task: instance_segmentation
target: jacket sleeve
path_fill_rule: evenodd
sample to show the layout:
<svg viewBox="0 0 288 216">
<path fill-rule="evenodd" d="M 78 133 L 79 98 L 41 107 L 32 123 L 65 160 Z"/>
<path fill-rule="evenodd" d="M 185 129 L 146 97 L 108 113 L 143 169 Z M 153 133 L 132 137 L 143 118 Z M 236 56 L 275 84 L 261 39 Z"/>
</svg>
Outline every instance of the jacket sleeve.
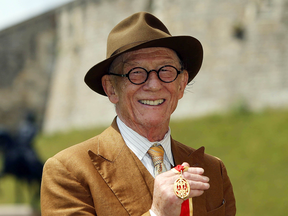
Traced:
<svg viewBox="0 0 288 216">
<path fill-rule="evenodd" d="M 230 180 L 228 176 L 226 168 L 222 161 L 221 162 L 222 173 L 223 181 L 223 190 L 225 205 L 225 216 L 235 216 L 236 214 L 236 203 L 233 191 L 233 188 Z"/>
<path fill-rule="evenodd" d="M 73 175 L 60 161 L 54 158 L 49 158 L 44 166 L 42 179 L 41 190 L 41 210 L 42 216 L 59 215 L 83 215 L 87 216 L 96 215 L 94 207 L 92 198 L 90 195 L 90 193 Z"/>
</svg>

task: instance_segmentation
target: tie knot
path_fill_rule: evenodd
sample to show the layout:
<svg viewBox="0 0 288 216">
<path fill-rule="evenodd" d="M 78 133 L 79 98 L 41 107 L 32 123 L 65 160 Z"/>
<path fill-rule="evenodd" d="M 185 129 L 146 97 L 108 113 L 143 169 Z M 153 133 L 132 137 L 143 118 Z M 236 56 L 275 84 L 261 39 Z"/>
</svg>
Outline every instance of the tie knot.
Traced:
<svg viewBox="0 0 288 216">
<path fill-rule="evenodd" d="M 157 144 L 153 144 L 148 151 L 148 153 L 151 157 L 154 164 L 154 166 L 155 166 L 160 163 L 163 163 L 164 150 L 162 146 L 161 145 L 156 143 Z"/>
</svg>

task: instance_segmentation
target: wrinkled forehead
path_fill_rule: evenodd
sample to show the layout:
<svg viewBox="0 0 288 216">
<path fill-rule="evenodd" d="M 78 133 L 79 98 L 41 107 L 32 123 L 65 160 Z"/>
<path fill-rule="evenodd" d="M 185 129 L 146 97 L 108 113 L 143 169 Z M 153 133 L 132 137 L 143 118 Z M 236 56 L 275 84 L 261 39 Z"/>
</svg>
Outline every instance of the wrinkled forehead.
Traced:
<svg viewBox="0 0 288 216">
<path fill-rule="evenodd" d="M 125 53 L 116 58 L 112 63 L 110 67 L 114 69 L 119 67 L 123 68 L 125 64 L 126 65 L 134 65 L 141 64 L 141 62 L 146 61 L 157 61 L 160 63 L 170 64 L 175 63 L 180 63 L 180 59 L 179 58 L 174 50 L 168 48 L 158 47 L 154 47 L 152 48 L 145 48 Z"/>
</svg>

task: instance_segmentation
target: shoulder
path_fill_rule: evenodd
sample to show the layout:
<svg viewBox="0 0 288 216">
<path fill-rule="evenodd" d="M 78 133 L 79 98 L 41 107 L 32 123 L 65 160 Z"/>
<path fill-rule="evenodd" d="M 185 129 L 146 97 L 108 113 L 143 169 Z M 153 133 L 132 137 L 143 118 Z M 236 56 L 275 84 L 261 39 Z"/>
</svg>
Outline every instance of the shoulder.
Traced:
<svg viewBox="0 0 288 216">
<path fill-rule="evenodd" d="M 65 176 L 66 179 L 68 175 L 69 176 L 74 176 L 73 178 L 77 176 L 79 176 L 79 174 L 83 173 L 84 168 L 87 169 L 94 168 L 90 165 L 92 165 L 88 152 L 91 149 L 95 149 L 95 142 L 97 142 L 98 136 L 97 136 L 78 144 L 76 144 L 59 152 L 55 155 L 51 157 L 45 162 L 43 170 L 43 173 L 50 176 L 54 175 L 61 176 Z"/>
<path fill-rule="evenodd" d="M 76 163 L 80 163 L 91 162 L 88 152 L 91 151 L 95 153 L 96 154 L 98 154 L 99 149 L 99 145 L 108 141 L 109 133 L 112 137 L 113 130 L 111 130 L 111 126 L 106 129 L 100 134 L 95 136 L 80 143 L 76 144 L 73 145 L 59 152 L 47 160 L 48 163 L 51 163 L 53 161 L 57 161 L 61 163 L 65 166 L 69 164 L 75 165 Z"/>
<path fill-rule="evenodd" d="M 72 160 L 76 158 L 74 157 L 83 157 L 83 155 L 87 154 L 89 150 L 94 150 L 94 152 L 97 148 L 97 144 L 99 137 L 99 135 L 96 136 L 91 138 L 80 143 L 76 144 L 73 145 L 59 152 L 55 155 L 52 157 L 62 161 L 63 160 Z"/>
</svg>

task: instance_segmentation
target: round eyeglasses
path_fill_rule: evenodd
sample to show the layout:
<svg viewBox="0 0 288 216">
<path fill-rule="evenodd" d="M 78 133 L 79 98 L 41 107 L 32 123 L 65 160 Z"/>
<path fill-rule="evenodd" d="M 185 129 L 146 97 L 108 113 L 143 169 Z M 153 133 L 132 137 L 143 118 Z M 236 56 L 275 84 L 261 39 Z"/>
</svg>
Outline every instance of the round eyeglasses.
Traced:
<svg viewBox="0 0 288 216">
<path fill-rule="evenodd" d="M 111 72 L 107 73 L 110 75 L 114 75 L 122 77 L 127 77 L 132 84 L 139 85 L 144 83 L 148 80 L 149 74 L 150 72 L 154 71 L 156 72 L 158 77 L 162 82 L 166 83 L 170 83 L 177 79 L 178 75 L 182 73 L 183 72 L 182 68 L 181 71 L 177 70 L 174 66 L 168 65 L 164 65 L 166 66 L 162 66 L 157 72 L 157 70 L 153 70 L 147 71 L 145 68 L 139 67 L 132 68 L 127 74 L 116 74 Z"/>
</svg>

